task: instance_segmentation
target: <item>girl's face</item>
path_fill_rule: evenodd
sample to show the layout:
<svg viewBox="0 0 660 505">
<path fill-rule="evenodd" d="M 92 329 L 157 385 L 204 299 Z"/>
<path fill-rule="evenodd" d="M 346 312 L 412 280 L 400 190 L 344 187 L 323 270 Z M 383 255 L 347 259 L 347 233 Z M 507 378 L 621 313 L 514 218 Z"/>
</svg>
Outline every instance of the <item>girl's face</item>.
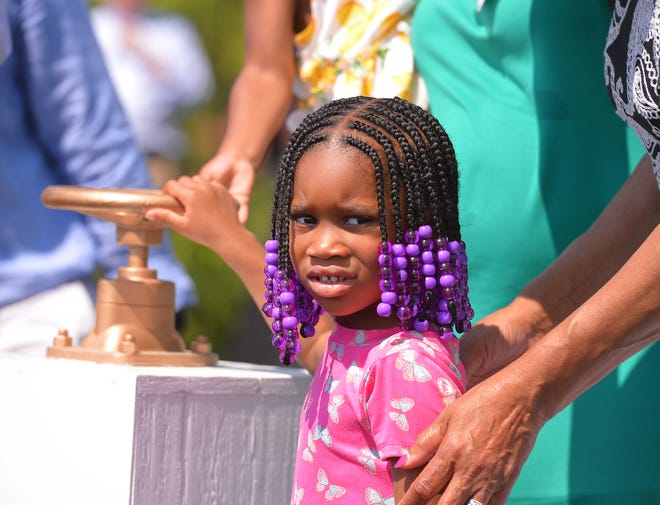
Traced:
<svg viewBox="0 0 660 505">
<path fill-rule="evenodd" d="M 376 305 L 380 301 L 378 248 L 381 238 L 378 217 L 374 168 L 367 156 L 354 148 L 329 144 L 318 144 L 303 155 L 296 168 L 291 210 L 290 252 L 294 268 L 303 286 L 338 323 L 346 327 L 364 329 L 389 327 L 397 324 L 397 320 L 382 318 L 376 314 Z"/>
</svg>

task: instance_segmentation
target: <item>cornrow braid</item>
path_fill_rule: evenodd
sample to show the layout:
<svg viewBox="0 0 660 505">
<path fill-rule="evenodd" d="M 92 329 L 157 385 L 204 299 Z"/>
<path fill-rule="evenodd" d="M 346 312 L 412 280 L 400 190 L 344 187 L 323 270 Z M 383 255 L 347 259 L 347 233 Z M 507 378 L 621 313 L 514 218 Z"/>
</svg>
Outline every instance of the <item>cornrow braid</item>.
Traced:
<svg viewBox="0 0 660 505">
<path fill-rule="evenodd" d="M 363 152 L 373 164 L 376 183 L 374 190 L 377 201 L 382 242 L 377 253 L 381 272 L 381 301 L 376 311 L 385 318 L 396 312 L 402 328 L 423 331 L 431 324 L 440 329 L 442 336 L 469 330 L 473 313 L 468 299 L 466 246 L 461 242 L 458 209 L 458 171 L 453 146 L 444 129 L 430 113 L 400 98 L 375 98 L 359 96 L 330 102 L 307 116 L 292 135 L 283 153 L 276 179 L 271 221 L 271 238 L 266 245 L 266 302 L 262 310 L 273 319 L 273 343 L 280 351 L 280 359 L 288 366 L 299 349 L 298 335 L 311 336 L 321 309 L 301 285 L 292 266 L 289 251 L 290 210 L 296 168 L 304 155 L 314 146 L 337 142 Z M 389 221 L 394 230 L 388 230 Z"/>
</svg>

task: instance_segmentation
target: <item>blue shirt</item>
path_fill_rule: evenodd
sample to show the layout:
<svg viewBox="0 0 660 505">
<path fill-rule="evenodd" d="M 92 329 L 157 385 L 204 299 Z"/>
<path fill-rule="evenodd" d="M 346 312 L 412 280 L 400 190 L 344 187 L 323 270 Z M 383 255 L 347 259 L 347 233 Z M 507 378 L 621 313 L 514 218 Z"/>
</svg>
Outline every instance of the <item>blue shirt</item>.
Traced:
<svg viewBox="0 0 660 505">
<path fill-rule="evenodd" d="M 9 0 L 8 17 L 12 40 L 12 52 L 0 66 L 0 307 L 68 282 L 78 280 L 89 281 L 99 269 L 108 275 L 126 262 L 127 250 L 116 243 L 116 225 L 77 213 L 45 208 L 40 199 L 41 192 L 49 185 L 71 185 L 102 188 L 150 188 L 147 170 L 110 80 L 91 29 L 86 5 L 80 0 Z M 176 310 L 197 302 L 192 281 L 173 256 L 166 240 L 165 246 L 151 249 L 149 267 L 157 269 L 159 279 L 173 281 L 176 285 Z"/>
</svg>

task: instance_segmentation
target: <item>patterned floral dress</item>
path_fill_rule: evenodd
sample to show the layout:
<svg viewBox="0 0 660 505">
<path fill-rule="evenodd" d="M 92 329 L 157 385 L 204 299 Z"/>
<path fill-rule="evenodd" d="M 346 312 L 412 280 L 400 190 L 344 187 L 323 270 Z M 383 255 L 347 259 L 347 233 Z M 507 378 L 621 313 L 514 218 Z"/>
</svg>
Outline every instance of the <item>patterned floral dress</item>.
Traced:
<svg viewBox="0 0 660 505">
<path fill-rule="evenodd" d="M 617 112 L 637 133 L 653 162 L 653 168 L 660 188 L 660 93 L 659 89 L 660 69 L 660 3 L 656 0 L 619 0 L 614 3 L 614 10 L 605 53 L 605 78 L 609 93 Z"/>
<path fill-rule="evenodd" d="M 353 330 L 337 326 L 329 341 L 304 403 L 301 414 L 292 503 L 296 505 L 331 502 L 341 504 L 394 504 L 393 484 L 388 460 L 397 461 L 414 442 L 421 431 L 434 421 L 443 407 L 465 391 L 465 373 L 458 357 L 458 339 L 442 340 L 434 330 L 422 333 L 395 328 L 376 330 Z"/>
<path fill-rule="evenodd" d="M 296 62 L 296 79 L 293 92 L 298 102 L 297 108 L 287 120 L 287 126 L 291 132 L 308 112 L 334 99 L 359 95 L 382 97 L 400 96 L 425 108 L 428 102 L 423 82 L 415 70 L 410 39 L 410 26 L 416 0 L 310 0 L 311 19 L 307 27 L 295 36 Z"/>
</svg>

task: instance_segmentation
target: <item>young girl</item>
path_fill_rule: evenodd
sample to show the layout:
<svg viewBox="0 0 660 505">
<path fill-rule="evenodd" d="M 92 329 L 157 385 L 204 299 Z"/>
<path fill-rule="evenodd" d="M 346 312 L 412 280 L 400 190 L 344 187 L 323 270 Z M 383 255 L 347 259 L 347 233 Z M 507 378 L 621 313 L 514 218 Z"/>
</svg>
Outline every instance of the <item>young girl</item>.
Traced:
<svg viewBox="0 0 660 505">
<path fill-rule="evenodd" d="M 284 152 L 276 182 L 272 219 L 272 239 L 266 242 L 266 266 L 263 270 L 263 251 L 252 234 L 239 224 L 231 197 L 220 184 L 205 182 L 198 176 L 169 183 L 165 190 L 181 201 L 185 209 L 183 216 L 163 210 L 151 210 L 146 217 L 163 222 L 181 233 L 214 249 L 242 278 L 255 300 L 263 299 L 265 271 L 266 300 L 262 308 L 274 331 L 273 341 L 283 363 L 289 365 L 296 356 L 315 375 L 302 409 L 292 503 L 395 504 L 417 472 L 396 468 L 421 430 L 434 420 L 446 404 L 464 392 L 464 371 L 458 359 L 458 342 L 454 333 L 469 330 L 472 311 L 468 301 L 465 247 L 460 238 L 457 204 L 457 169 L 452 144 L 434 116 L 405 100 L 358 97 L 333 101 L 307 116 L 292 136 Z"/>
</svg>

